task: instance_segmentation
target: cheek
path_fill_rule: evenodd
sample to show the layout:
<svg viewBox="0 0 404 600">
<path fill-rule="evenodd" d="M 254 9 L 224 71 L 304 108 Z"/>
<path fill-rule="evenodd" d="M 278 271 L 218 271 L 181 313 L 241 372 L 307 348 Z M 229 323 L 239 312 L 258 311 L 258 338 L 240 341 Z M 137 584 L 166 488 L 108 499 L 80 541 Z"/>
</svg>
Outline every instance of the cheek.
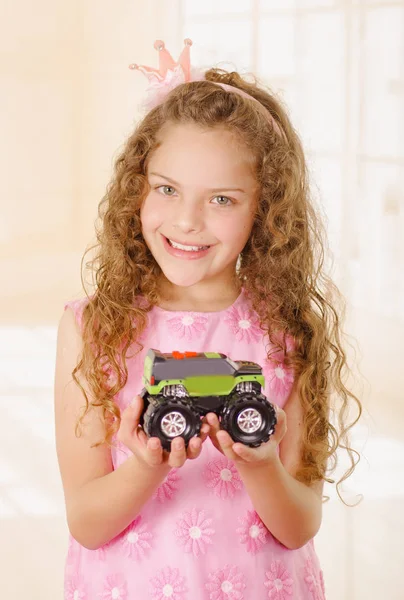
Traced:
<svg viewBox="0 0 404 600">
<path fill-rule="evenodd" d="M 220 221 L 213 224 L 218 239 L 225 243 L 240 246 L 244 246 L 250 234 L 254 220 L 250 214 L 240 214 L 234 217 Z"/>
<path fill-rule="evenodd" d="M 140 216 L 142 227 L 143 233 L 151 232 L 159 227 L 163 221 L 163 212 L 160 207 L 156 207 L 155 203 L 153 202 L 147 197 L 145 200 L 140 212 Z"/>
</svg>

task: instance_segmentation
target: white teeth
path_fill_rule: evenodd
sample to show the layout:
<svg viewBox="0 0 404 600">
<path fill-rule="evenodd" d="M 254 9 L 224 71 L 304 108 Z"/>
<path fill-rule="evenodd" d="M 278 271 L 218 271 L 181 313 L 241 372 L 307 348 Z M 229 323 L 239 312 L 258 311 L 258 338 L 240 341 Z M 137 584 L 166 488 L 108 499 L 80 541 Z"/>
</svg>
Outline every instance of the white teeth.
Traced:
<svg viewBox="0 0 404 600">
<path fill-rule="evenodd" d="M 172 247 L 186 251 L 197 251 L 202 250 L 208 248 L 208 246 L 187 246 L 174 242 L 173 241 L 169 239 L 168 241 Z"/>
</svg>

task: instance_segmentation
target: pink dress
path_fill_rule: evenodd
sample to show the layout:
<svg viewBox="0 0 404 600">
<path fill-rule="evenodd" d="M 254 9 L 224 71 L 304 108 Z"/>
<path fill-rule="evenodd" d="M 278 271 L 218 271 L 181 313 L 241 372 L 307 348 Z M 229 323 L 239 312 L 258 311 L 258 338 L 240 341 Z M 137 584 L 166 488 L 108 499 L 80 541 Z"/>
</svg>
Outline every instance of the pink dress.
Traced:
<svg viewBox="0 0 404 600">
<path fill-rule="evenodd" d="M 172 470 L 137 518 L 117 537 L 97 550 L 87 550 L 70 536 L 65 573 L 65 600 L 306 600 L 325 600 L 322 574 L 312 540 L 299 550 L 289 550 L 277 541 L 266 528 L 255 511 L 233 463 L 216 450 L 208 438 L 198 459 L 186 462 L 182 468 Z M 266 379 L 265 394 L 282 407 L 286 402 L 293 383 L 293 373 L 282 364 L 282 356 L 276 356 L 277 362 L 268 362 L 265 349 L 267 342 L 256 315 L 251 310 L 243 292 L 229 309 L 213 313 L 173 312 L 156 307 L 149 313 L 149 324 L 142 338 L 144 349 L 141 354 L 128 361 L 129 379 L 116 400 L 123 410 L 142 389 L 143 360 L 148 348 L 154 348 L 164 352 L 180 351 L 221 352 L 236 360 L 251 360 L 261 365 Z M 112 453 L 114 467 L 121 465 L 131 453 L 119 443 Z M 74 311 L 79 322 L 86 299 L 67 303 Z"/>
</svg>

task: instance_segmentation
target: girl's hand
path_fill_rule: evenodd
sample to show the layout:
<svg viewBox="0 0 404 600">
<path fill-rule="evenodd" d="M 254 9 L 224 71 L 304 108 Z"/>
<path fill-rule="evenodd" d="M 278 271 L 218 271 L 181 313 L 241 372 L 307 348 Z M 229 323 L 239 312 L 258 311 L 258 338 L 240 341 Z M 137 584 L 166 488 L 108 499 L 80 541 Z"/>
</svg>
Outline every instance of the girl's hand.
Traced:
<svg viewBox="0 0 404 600">
<path fill-rule="evenodd" d="M 254 464 L 268 462 L 277 457 L 278 454 L 277 449 L 287 430 L 286 419 L 286 413 L 276 405 L 274 405 L 276 411 L 277 423 L 275 431 L 267 442 L 256 448 L 252 448 L 240 443 L 235 443 L 229 434 L 224 430 L 220 429 L 220 424 L 216 414 L 210 413 L 206 416 L 206 420 L 210 427 L 209 435 L 214 446 L 223 454 L 228 458 L 236 463 L 241 464 L 250 463 Z"/>
<path fill-rule="evenodd" d="M 183 438 L 179 437 L 173 439 L 170 454 L 163 449 L 160 441 L 157 437 L 148 438 L 139 423 L 141 415 L 143 411 L 143 399 L 137 395 L 133 402 L 124 411 L 121 416 L 121 421 L 117 436 L 117 439 L 122 443 L 142 461 L 151 467 L 165 466 L 174 467 L 181 467 L 187 459 L 194 459 L 198 457 L 202 448 L 202 444 L 208 436 L 210 428 L 208 423 L 202 424 L 200 436 L 191 438 L 187 448 L 185 448 L 185 443 Z"/>
</svg>

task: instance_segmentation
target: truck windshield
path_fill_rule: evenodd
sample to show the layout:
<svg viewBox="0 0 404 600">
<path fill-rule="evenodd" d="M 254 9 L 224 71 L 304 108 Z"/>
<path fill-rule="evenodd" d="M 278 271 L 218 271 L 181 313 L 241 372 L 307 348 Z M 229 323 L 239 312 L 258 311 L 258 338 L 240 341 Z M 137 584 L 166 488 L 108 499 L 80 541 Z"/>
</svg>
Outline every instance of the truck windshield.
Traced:
<svg viewBox="0 0 404 600">
<path fill-rule="evenodd" d="M 156 363 L 153 370 L 156 380 L 185 379 L 186 377 L 206 375 L 233 375 L 236 368 L 233 362 L 225 359 L 210 359 L 207 358 L 203 359 L 167 360 L 163 363 Z"/>
</svg>

